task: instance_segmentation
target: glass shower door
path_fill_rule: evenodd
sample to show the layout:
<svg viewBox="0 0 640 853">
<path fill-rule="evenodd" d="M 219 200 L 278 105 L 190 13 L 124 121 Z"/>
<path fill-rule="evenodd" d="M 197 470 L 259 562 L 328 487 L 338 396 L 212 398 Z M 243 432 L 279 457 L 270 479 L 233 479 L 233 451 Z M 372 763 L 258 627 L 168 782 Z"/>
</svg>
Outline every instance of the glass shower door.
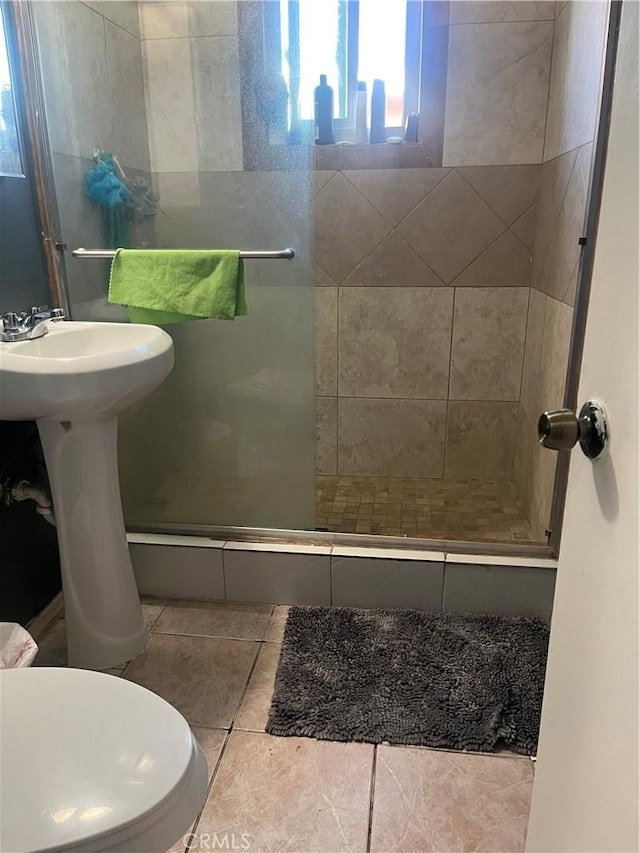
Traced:
<svg viewBox="0 0 640 853">
<path fill-rule="evenodd" d="M 152 395 L 122 415 L 120 426 L 120 479 L 127 524 L 260 526 L 314 528 L 313 283 L 311 252 L 311 149 L 308 144 L 289 145 L 273 127 L 281 122 L 281 111 L 268 109 L 271 74 L 267 65 L 269 30 L 264 26 L 268 2 L 114 2 L 92 5 L 75 2 L 34 4 L 57 198 L 62 225 L 72 319 L 123 320 L 122 309 L 107 303 L 108 269 L 106 261 L 73 258 L 72 248 L 109 249 L 102 210 L 86 196 L 84 178 L 103 151 L 116 156 L 119 177 L 128 185 L 136 202 L 125 212 L 130 247 L 268 250 L 294 248 L 295 258 L 244 261 L 249 314 L 234 321 L 205 320 L 166 327 L 175 345 L 175 371 Z"/>
</svg>

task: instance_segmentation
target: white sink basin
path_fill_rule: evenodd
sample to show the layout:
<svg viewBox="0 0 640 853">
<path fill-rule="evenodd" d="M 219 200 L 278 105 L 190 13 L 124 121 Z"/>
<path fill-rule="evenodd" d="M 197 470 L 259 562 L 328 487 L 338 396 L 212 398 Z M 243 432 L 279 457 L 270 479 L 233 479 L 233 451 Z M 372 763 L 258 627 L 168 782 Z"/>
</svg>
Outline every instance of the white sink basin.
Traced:
<svg viewBox="0 0 640 853">
<path fill-rule="evenodd" d="M 37 339 L 0 344 L 0 420 L 36 420 L 47 465 L 56 518 L 67 628 L 68 660 L 70 666 L 105 669 L 123 664 L 143 651 L 148 638 L 128 550 L 119 489 L 117 459 L 117 414 L 152 391 L 170 372 L 174 364 L 172 339 L 157 326 L 63 321 L 51 325 L 47 334 Z"/>
<path fill-rule="evenodd" d="M 92 419 L 121 411 L 145 396 L 167 376 L 173 367 L 173 349 L 171 337 L 156 326 L 114 323 L 64 322 L 52 323 L 47 334 L 37 339 L 0 344 L 0 418 L 4 420 L 50 419 L 63 420 Z"/>
</svg>

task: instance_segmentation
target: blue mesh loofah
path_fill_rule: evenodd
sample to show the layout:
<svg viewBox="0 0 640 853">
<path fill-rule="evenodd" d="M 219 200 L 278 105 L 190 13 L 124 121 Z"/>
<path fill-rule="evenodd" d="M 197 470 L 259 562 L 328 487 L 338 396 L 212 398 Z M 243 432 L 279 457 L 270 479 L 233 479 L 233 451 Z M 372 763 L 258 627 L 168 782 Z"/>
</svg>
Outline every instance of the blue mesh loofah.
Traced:
<svg viewBox="0 0 640 853">
<path fill-rule="evenodd" d="M 116 167 L 112 156 L 102 153 L 101 158 L 93 168 L 89 170 L 85 177 L 85 187 L 87 196 L 101 206 L 104 236 L 106 247 L 110 249 L 125 248 L 129 247 L 129 236 L 125 213 L 124 202 L 130 200 L 131 194 L 125 183 L 115 174 Z"/>
<path fill-rule="evenodd" d="M 86 174 L 85 183 L 87 196 L 102 206 L 107 207 L 113 207 L 124 202 L 124 200 L 129 198 L 130 193 L 125 184 L 115 175 L 115 166 L 112 160 L 101 160 Z"/>
</svg>

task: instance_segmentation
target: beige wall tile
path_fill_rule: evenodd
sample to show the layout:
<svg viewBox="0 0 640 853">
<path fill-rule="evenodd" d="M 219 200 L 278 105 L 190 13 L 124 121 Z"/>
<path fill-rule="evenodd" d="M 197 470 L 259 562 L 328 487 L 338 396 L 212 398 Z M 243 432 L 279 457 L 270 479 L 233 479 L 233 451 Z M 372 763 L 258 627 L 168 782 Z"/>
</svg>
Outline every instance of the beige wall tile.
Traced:
<svg viewBox="0 0 640 853">
<path fill-rule="evenodd" d="M 469 182 L 484 200 L 506 224 L 511 225 L 538 199 L 542 166 L 538 164 L 532 165 L 500 166 L 472 166 L 458 169 L 459 173 Z"/>
<path fill-rule="evenodd" d="M 434 169 L 390 169 L 352 170 L 343 172 L 344 176 L 358 189 L 394 227 L 449 173 L 446 169 L 432 168 Z"/>
<path fill-rule="evenodd" d="M 189 36 L 211 36 L 234 35 L 238 34 L 238 25 L 237 4 L 236 0 L 191 0 L 187 3 L 188 9 Z"/>
<path fill-rule="evenodd" d="M 337 475 L 337 397 L 317 397 L 315 403 L 316 429 L 316 473 L 324 475 Z"/>
<path fill-rule="evenodd" d="M 487 165 L 527 163 L 538 163 L 542 161 L 553 28 L 552 21 L 533 22 L 454 25 L 450 28 L 443 165 Z"/>
<path fill-rule="evenodd" d="M 237 11 L 237 3 L 233 0 L 194 0 L 187 2 L 160 0 L 145 0 L 138 4 L 139 10 L 141 37 L 145 39 L 178 38 L 194 36 L 236 35 L 238 30 Z"/>
<path fill-rule="evenodd" d="M 184 38 L 188 36 L 188 14 L 186 1 L 174 0 L 170 2 L 163 0 L 142 0 L 138 3 L 139 11 L 140 34 L 142 39 L 155 39 Z"/>
<path fill-rule="evenodd" d="M 405 239 L 445 283 L 450 282 L 505 230 L 504 224 L 461 176 L 452 170 L 400 225 L 399 230 Z"/>
<path fill-rule="evenodd" d="M 510 403 L 450 401 L 448 407 L 445 478 L 456 479 L 481 478 L 511 481 L 516 440 L 518 403 Z"/>
<path fill-rule="evenodd" d="M 191 45 L 193 84 L 196 101 L 196 125 L 198 129 L 198 159 L 199 169 L 209 171 L 243 171 L 243 152 L 241 114 L 241 97 L 238 41 L 236 36 L 192 38 Z"/>
<path fill-rule="evenodd" d="M 530 521 L 531 507 L 531 488 L 533 472 L 533 454 L 537 440 L 537 431 L 534 425 L 529 419 L 521 403 L 518 412 L 516 449 L 515 453 L 513 473 L 513 479 L 516 502 L 526 518 Z"/>
<path fill-rule="evenodd" d="M 257 642 L 152 634 L 145 652 L 127 666 L 124 677 L 155 692 L 179 710 L 190 724 L 213 727 L 229 727 L 239 702 L 258 650 Z"/>
<path fill-rule="evenodd" d="M 338 172 L 318 193 L 315 200 L 315 255 L 317 263 L 338 283 L 342 282 L 383 238 L 390 232 L 391 227 L 381 215 L 342 174 Z"/>
<path fill-rule="evenodd" d="M 446 411 L 446 401 L 361 399 L 341 398 L 339 402 L 338 455 L 339 474 L 352 474 L 428 477 L 442 477 L 443 472 Z"/>
<path fill-rule="evenodd" d="M 483 286 L 504 286 L 508 287 L 529 285 L 532 265 L 531 252 L 511 230 L 507 230 L 458 276 L 452 283 L 454 287 Z"/>
<path fill-rule="evenodd" d="M 527 288 L 460 288 L 456 289 L 451 361 L 450 398 L 454 399 L 506 401 L 518 401 L 519 397 L 529 292 Z"/>
<path fill-rule="evenodd" d="M 537 220 L 537 214 L 538 204 L 534 203 L 512 226 L 512 230 L 519 238 L 529 250 L 533 254 L 535 243 L 535 235 Z"/>
<path fill-rule="evenodd" d="M 151 159 L 153 171 L 192 172 L 201 170 L 214 171 L 233 171 L 243 169 L 240 111 L 240 82 L 237 38 L 232 36 L 189 39 L 180 38 L 149 40 L 143 42 Z M 199 122 L 192 120 L 197 114 Z"/>
<path fill-rule="evenodd" d="M 87 198 L 84 186 L 85 173 L 94 165 L 92 160 L 54 153 L 52 160 L 58 209 L 64 238 L 69 246 L 99 246 L 103 244 L 104 234 L 101 212 L 97 205 Z M 75 263 L 67 263 L 67 278 L 71 302 L 75 305 L 86 300 L 96 299 L 106 295 L 109 272 L 109 262 L 97 260 L 89 264 Z"/>
<path fill-rule="evenodd" d="M 530 295 L 527 324 L 521 391 L 521 403 L 529 419 L 535 422 L 542 410 L 543 403 L 541 397 L 541 374 L 542 346 L 546 304 L 548 297 L 533 288 Z"/>
<path fill-rule="evenodd" d="M 533 535 L 537 539 L 546 540 L 545 530 L 549 528 L 556 468 L 557 462 L 557 452 L 543 448 L 536 442 L 532 449 L 532 467 L 531 494 L 530 498 L 531 504 L 529 519 Z"/>
<path fill-rule="evenodd" d="M 138 15 L 138 2 L 135 0 L 108 0 L 102 4 L 102 13 L 104 17 L 124 29 L 137 38 L 140 38 L 140 33 Z"/>
<path fill-rule="evenodd" d="M 315 351 L 316 393 L 323 396 L 335 396 L 337 392 L 338 325 L 338 287 L 316 287 L 315 296 Z"/>
<path fill-rule="evenodd" d="M 601 81 L 608 3 L 604 0 L 578 1 L 566 3 L 556 20 L 553 44 L 553 62 L 550 81 L 548 117 L 543 159 L 548 160 L 593 140 L 601 90 Z"/>
<path fill-rule="evenodd" d="M 548 409 L 559 408 L 563 406 L 565 385 L 573 317 L 573 310 L 570 306 L 549 297 L 546 301 L 541 355 L 540 374 L 540 399 L 541 409 Z"/>
<path fill-rule="evenodd" d="M 327 274 L 321 267 L 315 264 L 315 280 L 316 286 L 335 286 L 335 283 Z"/>
<path fill-rule="evenodd" d="M 430 287 L 442 286 L 444 283 L 416 253 L 397 231 L 393 231 L 389 236 L 382 240 L 356 269 L 343 281 L 343 286 L 385 286 Z"/>
<path fill-rule="evenodd" d="M 303 850 L 356 852 L 366 849 L 369 817 L 369 792 L 373 760 L 373 746 L 366 744 L 346 744 L 302 738 L 280 738 L 261 733 L 234 731 L 230 736 L 207 803 L 196 829 L 196 838 L 203 833 L 225 832 L 239 840 L 246 836 L 251 850 L 299 851 Z"/>
<path fill-rule="evenodd" d="M 313 190 L 314 196 L 333 178 L 336 173 L 334 170 L 322 170 L 320 171 L 314 171 L 313 180 L 314 185 Z"/>
<path fill-rule="evenodd" d="M 187 38 L 143 41 L 143 57 L 145 77 L 146 108 L 148 120 L 151 165 L 152 171 L 165 172 L 197 172 L 199 168 L 197 129 L 192 117 L 196 114 L 196 102 L 192 76 L 190 43 Z"/>
<path fill-rule="evenodd" d="M 453 291 L 448 288 L 350 288 L 340 290 L 339 322 L 338 391 L 340 396 L 446 399 L 447 394 L 453 301 Z"/>
<path fill-rule="evenodd" d="M 122 166 L 150 172 L 149 147 L 147 129 L 141 48 L 139 40 L 121 28 L 107 20 L 105 24 L 106 48 L 114 125 L 114 130 L 117 156 Z"/>
<path fill-rule="evenodd" d="M 113 152 L 115 143 L 105 46 L 104 19 L 97 13 L 81 3 L 45 3 L 34 5 L 38 32 L 47 36 L 40 39 L 40 54 L 50 143 L 52 152 L 90 158 L 95 146 Z M 71 73 L 71 69 L 77 69 L 79 73 Z"/>
<path fill-rule="evenodd" d="M 382 746 L 378 746 L 375 779 L 375 795 L 372 819 L 371 853 L 390 853 L 394 851 L 420 851 L 424 853 L 440 853 L 453 850 L 524 851 L 533 777 L 530 761 L 520 758 L 458 754 L 419 748 Z"/>
<path fill-rule="evenodd" d="M 539 0 L 532 2 L 525 0 L 474 0 L 456 0 L 451 5 L 450 21 L 452 24 L 467 23 L 498 22 L 550 20 L 555 17 L 554 3 L 547 0 Z"/>
<path fill-rule="evenodd" d="M 579 150 L 550 244 L 548 252 L 537 286 L 542 290 L 557 299 L 563 299 L 569 290 L 581 251 L 578 241 L 583 234 L 587 202 L 592 145 L 588 143 Z"/>
<path fill-rule="evenodd" d="M 576 148 L 573 152 L 568 152 L 543 165 L 542 169 L 540 193 L 537 216 L 533 258 L 532 281 L 534 287 L 540 287 L 540 280 L 551 242 L 555 234 L 556 225 L 578 153 Z"/>
</svg>

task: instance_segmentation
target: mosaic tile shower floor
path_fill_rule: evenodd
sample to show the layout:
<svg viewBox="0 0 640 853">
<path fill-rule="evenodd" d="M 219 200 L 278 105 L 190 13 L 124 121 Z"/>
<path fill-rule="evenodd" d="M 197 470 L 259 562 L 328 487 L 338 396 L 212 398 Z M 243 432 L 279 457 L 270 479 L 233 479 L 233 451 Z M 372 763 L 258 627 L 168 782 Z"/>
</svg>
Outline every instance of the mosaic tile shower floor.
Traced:
<svg viewBox="0 0 640 853">
<path fill-rule="evenodd" d="M 401 536 L 422 538 L 480 541 L 521 542 L 540 542 L 517 505 L 512 484 L 502 481 L 459 481 L 438 479 L 318 475 L 316 479 L 316 527 L 333 532 Z"/>
</svg>

